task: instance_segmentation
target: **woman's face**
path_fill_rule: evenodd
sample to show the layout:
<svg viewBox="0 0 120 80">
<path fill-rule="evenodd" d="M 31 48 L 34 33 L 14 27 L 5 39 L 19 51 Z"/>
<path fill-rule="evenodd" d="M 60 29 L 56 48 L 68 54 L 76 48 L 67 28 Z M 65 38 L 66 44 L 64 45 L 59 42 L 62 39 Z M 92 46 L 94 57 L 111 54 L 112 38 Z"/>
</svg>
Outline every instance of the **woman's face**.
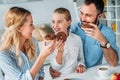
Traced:
<svg viewBox="0 0 120 80">
<path fill-rule="evenodd" d="M 57 33 L 61 31 L 65 32 L 66 34 L 68 32 L 68 28 L 70 25 L 71 21 L 69 19 L 68 22 L 65 18 L 65 15 L 63 14 L 57 13 L 53 13 L 52 18 L 52 26 L 53 30 Z"/>
<path fill-rule="evenodd" d="M 20 36 L 25 39 L 28 39 L 32 37 L 32 33 L 34 29 L 34 27 L 32 17 L 33 16 L 29 15 L 26 17 L 26 22 L 20 27 L 20 31 L 18 32 L 20 32 Z"/>
</svg>

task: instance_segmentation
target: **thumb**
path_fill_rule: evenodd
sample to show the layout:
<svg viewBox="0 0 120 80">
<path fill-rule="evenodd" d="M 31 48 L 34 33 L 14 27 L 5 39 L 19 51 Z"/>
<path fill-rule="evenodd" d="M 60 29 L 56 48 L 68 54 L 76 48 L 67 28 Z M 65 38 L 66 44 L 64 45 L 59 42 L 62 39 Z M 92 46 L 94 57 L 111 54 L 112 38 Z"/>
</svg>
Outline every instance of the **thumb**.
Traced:
<svg viewBox="0 0 120 80">
<path fill-rule="evenodd" d="M 46 46 L 46 41 L 43 41 L 43 46 Z"/>
<path fill-rule="evenodd" d="M 88 24 L 94 28 L 92 29 L 96 29 L 97 25 L 96 25 L 92 23 Z"/>
</svg>

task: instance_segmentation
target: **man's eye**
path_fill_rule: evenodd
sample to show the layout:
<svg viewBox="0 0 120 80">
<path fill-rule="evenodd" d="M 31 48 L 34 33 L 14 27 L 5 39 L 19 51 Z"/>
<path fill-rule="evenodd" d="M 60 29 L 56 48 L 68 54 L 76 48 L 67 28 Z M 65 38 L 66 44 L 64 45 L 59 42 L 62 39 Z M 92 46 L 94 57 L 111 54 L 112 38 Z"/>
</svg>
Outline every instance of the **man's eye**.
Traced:
<svg viewBox="0 0 120 80">
<path fill-rule="evenodd" d="M 83 13 L 81 12 L 78 13 L 81 15 L 83 15 Z"/>
<path fill-rule="evenodd" d="M 88 14 L 86 16 L 90 17 L 92 16 Z"/>
</svg>

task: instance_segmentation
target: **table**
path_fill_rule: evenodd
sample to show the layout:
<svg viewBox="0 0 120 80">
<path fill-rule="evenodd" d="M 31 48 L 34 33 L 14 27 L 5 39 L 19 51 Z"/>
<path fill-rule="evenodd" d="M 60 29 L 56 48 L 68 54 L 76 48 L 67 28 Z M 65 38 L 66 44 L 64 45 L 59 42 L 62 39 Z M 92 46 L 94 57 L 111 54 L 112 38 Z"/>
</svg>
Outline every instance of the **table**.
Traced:
<svg viewBox="0 0 120 80">
<path fill-rule="evenodd" d="M 92 67 L 87 69 L 84 73 L 73 73 L 59 77 L 53 80 L 64 80 L 66 78 L 68 78 L 68 79 L 73 80 L 101 80 L 98 75 L 97 69 L 99 69 L 97 68 L 103 65 L 99 65 L 99 66 Z M 117 72 L 119 72 L 120 74 L 120 64 L 119 64 L 115 67 L 110 67 L 111 69 L 111 74 Z M 79 79 L 72 79 L 69 78 L 78 78 Z M 104 64 L 105 65 L 109 66 L 110 65 Z M 105 78 L 104 80 L 106 80 Z M 108 80 L 109 80 L 109 79 L 108 78 Z"/>
</svg>

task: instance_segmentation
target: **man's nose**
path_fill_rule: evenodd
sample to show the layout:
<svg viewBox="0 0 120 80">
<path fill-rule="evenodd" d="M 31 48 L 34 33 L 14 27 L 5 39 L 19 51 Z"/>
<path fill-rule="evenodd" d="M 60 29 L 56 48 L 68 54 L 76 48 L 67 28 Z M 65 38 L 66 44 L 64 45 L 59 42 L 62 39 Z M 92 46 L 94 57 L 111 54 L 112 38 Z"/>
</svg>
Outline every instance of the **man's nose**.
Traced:
<svg viewBox="0 0 120 80">
<path fill-rule="evenodd" d="M 81 15 L 80 18 L 83 23 L 83 21 L 86 22 L 86 16 L 85 15 Z"/>
</svg>

